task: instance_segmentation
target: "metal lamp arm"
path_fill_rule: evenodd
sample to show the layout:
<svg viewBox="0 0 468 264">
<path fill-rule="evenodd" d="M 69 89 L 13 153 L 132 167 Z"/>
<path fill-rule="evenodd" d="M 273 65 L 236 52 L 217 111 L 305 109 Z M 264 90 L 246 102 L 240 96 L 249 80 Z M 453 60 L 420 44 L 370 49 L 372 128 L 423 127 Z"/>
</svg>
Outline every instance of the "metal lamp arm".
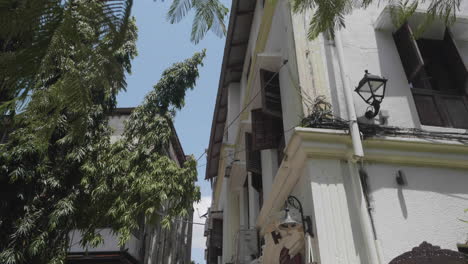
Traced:
<svg viewBox="0 0 468 264">
<path fill-rule="evenodd" d="M 296 196 L 288 196 L 287 201 L 288 204 L 295 208 L 299 210 L 301 217 L 301 221 L 303 226 L 303 230 L 304 234 L 308 233 L 310 235 L 313 237 L 314 237 L 312 230 L 311 218 L 309 216 L 305 217 L 304 217 L 302 204 L 301 203 Z M 296 204 L 297 202 L 297 206 Z"/>
</svg>

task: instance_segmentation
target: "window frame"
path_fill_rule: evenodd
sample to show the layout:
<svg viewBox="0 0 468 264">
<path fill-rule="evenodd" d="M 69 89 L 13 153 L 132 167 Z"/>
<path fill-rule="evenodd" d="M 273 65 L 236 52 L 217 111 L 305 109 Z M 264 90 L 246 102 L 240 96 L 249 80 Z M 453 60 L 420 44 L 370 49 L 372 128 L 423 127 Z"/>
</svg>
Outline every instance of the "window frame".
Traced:
<svg viewBox="0 0 468 264">
<path fill-rule="evenodd" d="M 409 84 L 421 125 L 445 128 L 462 129 L 468 129 L 468 115 L 463 119 L 457 119 L 449 113 L 458 112 L 464 108 L 464 112 L 468 113 L 468 97 L 467 92 L 468 76 L 468 72 L 461 56 L 459 47 L 458 49 L 449 28 L 447 27 L 442 40 L 448 49 L 454 49 L 456 53 L 446 51 L 450 55 L 455 56 L 454 66 L 458 72 L 455 78 L 457 89 L 445 89 L 441 91 L 435 90 L 427 79 L 427 72 L 425 63 L 418 44 L 408 23 L 404 23 L 400 28 L 395 31 L 393 35 L 395 44 L 407 79 Z M 433 112 L 425 111 L 432 104 Z M 454 103 L 448 103 L 451 99 Z"/>
</svg>

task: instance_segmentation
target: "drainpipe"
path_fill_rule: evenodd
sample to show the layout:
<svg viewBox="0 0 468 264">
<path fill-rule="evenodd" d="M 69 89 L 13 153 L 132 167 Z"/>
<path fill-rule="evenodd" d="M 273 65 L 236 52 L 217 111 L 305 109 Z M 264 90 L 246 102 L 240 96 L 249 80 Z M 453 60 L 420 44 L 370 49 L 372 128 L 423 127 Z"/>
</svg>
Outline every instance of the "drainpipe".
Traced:
<svg viewBox="0 0 468 264">
<path fill-rule="evenodd" d="M 355 207 L 359 210 L 359 222 L 364 234 L 364 240 L 366 249 L 368 256 L 369 263 L 374 264 L 378 264 L 382 263 L 381 259 L 378 252 L 377 241 L 375 240 L 368 210 L 365 201 L 365 197 L 362 189 L 361 180 L 357 171 L 357 167 L 356 163 L 363 160 L 364 156 L 364 152 L 356 115 L 352 93 L 352 88 L 349 83 L 348 77 L 346 71 L 344 60 L 343 46 L 341 38 L 341 32 L 337 31 L 335 37 L 335 44 L 343 87 L 347 108 L 349 124 L 349 128 L 351 136 L 353 149 L 353 155 L 348 161 L 351 179 L 351 186 L 353 190 Z"/>
<path fill-rule="evenodd" d="M 353 155 L 352 160 L 355 162 L 361 160 L 364 156 L 362 142 L 358 125 L 357 120 L 352 93 L 352 87 L 350 87 L 348 79 L 345 70 L 343 50 L 343 47 L 341 39 L 341 32 L 337 31 L 335 37 L 335 45 L 337 53 L 340 72 L 341 78 L 343 83 L 343 87 L 347 108 L 350 132 L 352 141 L 353 149 Z"/>
</svg>

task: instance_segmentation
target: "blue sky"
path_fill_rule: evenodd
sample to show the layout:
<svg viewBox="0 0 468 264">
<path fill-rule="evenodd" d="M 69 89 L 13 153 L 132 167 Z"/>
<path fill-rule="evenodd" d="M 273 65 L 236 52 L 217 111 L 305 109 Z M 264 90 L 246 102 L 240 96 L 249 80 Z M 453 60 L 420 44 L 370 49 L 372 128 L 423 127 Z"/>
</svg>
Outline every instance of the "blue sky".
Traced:
<svg viewBox="0 0 468 264">
<path fill-rule="evenodd" d="M 178 24 L 172 25 L 166 21 L 166 13 L 172 1 L 135 0 L 132 13 L 136 18 L 139 34 L 137 45 L 139 54 L 132 63 L 132 74 L 127 77 L 127 91 L 118 95 L 118 107 L 134 107 L 141 103 L 145 95 L 159 79 L 163 70 L 175 63 L 190 57 L 196 52 L 206 48 L 208 53 L 200 72 L 200 77 L 194 90 L 188 92 L 186 99 L 186 106 L 176 115 L 175 126 L 186 154 L 193 154 L 198 158 L 208 146 L 212 119 L 225 41 L 225 38 L 219 38 L 212 33 L 208 33 L 204 40 L 195 45 L 190 42 L 191 23 L 191 16 L 187 17 Z M 198 217 L 198 213 L 203 214 L 203 210 L 210 204 L 211 189 L 209 182 L 204 180 L 205 173 L 206 155 L 199 160 L 198 177 L 198 184 L 201 188 L 202 196 L 201 204 L 194 206 L 199 209 L 195 211 L 194 222 L 203 220 Z M 196 263 L 205 263 L 203 256 L 203 238 L 201 234 L 203 230 L 202 226 L 194 226 L 192 258 Z M 222 1 L 226 6 L 230 7 L 230 0 Z"/>
</svg>

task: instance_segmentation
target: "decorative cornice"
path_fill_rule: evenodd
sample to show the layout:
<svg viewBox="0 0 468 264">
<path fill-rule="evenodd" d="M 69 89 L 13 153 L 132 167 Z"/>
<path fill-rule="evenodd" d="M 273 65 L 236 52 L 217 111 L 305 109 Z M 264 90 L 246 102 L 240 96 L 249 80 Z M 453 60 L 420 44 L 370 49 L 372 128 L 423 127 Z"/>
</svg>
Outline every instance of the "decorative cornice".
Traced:
<svg viewBox="0 0 468 264">
<path fill-rule="evenodd" d="M 347 160 L 352 158 L 352 144 L 350 135 L 341 130 L 310 128 L 295 128 L 292 136 L 285 150 L 285 158 L 281 164 L 273 183 L 271 194 L 264 203 L 257 220 L 257 227 L 261 228 L 262 233 L 268 232 L 268 217 L 276 212 L 293 189 L 300 177 L 307 158 L 324 159 L 342 159 Z M 468 169 L 468 143 L 437 139 L 428 139 L 397 137 L 376 137 L 363 140 L 365 154 L 363 162 L 385 163 L 431 167 L 442 167 L 456 169 Z"/>
</svg>

